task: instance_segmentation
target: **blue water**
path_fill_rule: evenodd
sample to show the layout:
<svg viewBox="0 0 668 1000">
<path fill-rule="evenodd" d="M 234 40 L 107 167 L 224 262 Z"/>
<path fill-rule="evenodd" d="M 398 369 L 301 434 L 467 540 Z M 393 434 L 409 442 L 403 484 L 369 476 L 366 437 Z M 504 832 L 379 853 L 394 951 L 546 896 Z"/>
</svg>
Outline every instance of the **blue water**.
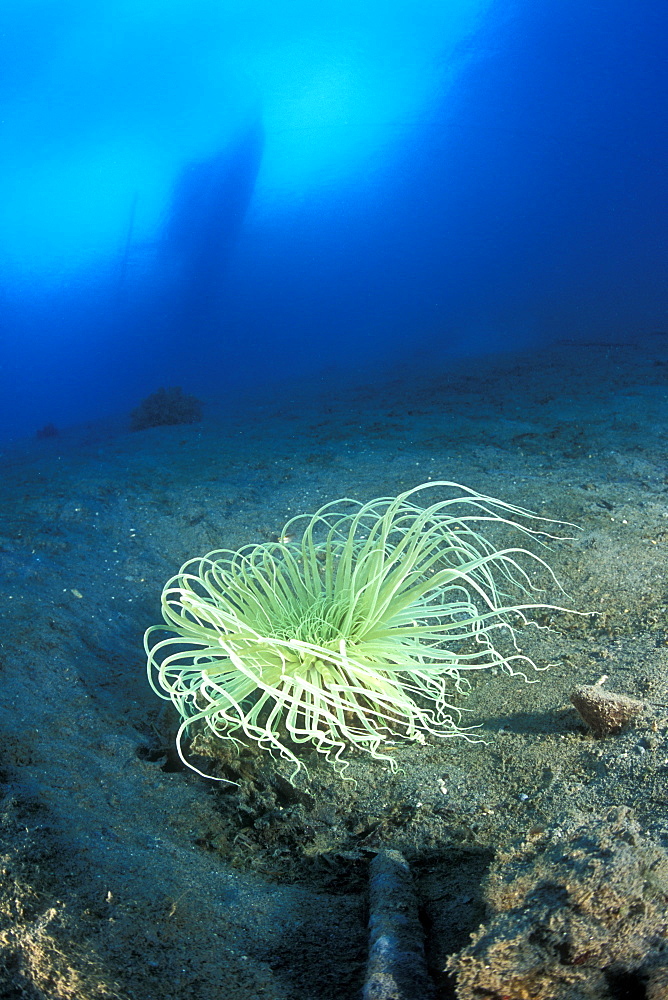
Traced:
<svg viewBox="0 0 668 1000">
<path fill-rule="evenodd" d="M 348 0 L 319 4 L 304 0 L 112 0 L 102 5 L 75 0 L 4 0 L 0 14 L 1 117 L 0 200 L 0 442 L 32 435 L 49 423 L 58 428 L 126 413 L 161 386 L 179 385 L 211 405 L 243 406 L 244 400 L 284 386 L 293 400 L 301 385 L 378 381 L 388 369 L 447 367 L 449 357 L 536 348 L 560 339 L 622 339 L 666 329 L 666 166 L 668 150 L 668 7 L 663 0 L 517 0 Z"/>
</svg>

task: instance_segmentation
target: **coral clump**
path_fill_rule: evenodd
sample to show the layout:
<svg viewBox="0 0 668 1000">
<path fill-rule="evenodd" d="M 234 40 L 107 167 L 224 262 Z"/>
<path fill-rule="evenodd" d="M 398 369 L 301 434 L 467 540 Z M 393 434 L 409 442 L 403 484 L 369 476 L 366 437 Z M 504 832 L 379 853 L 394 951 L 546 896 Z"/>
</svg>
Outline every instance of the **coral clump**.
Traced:
<svg viewBox="0 0 668 1000">
<path fill-rule="evenodd" d="M 195 423 L 201 419 L 201 402 L 194 396 L 183 393 L 180 386 L 168 388 L 162 387 L 147 397 L 131 412 L 131 430 L 137 431 L 153 427 Z"/>
<path fill-rule="evenodd" d="M 36 431 L 36 436 L 39 440 L 57 437 L 59 434 L 57 427 L 52 423 L 48 423 Z"/>
</svg>

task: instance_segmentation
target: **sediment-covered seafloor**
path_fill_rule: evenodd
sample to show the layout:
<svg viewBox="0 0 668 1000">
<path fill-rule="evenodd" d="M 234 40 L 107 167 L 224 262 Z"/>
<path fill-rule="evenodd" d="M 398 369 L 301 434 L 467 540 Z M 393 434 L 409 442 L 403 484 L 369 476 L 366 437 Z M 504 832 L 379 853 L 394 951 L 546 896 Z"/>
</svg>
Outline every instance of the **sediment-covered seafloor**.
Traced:
<svg viewBox="0 0 668 1000">
<path fill-rule="evenodd" d="M 368 969 L 369 863 L 381 850 L 398 851 L 407 861 L 425 937 L 427 967 L 437 997 L 465 1000 L 610 1000 L 635 994 L 656 1000 L 665 994 L 668 820 L 668 583 L 668 335 L 622 344 L 562 344 L 541 353 L 457 362 L 446 374 L 401 375 L 371 389 L 339 390 L 334 382 L 289 387 L 234 414 L 205 410 L 202 423 L 129 432 L 129 423 L 90 426 L 6 448 L 0 459 L 0 723 L 2 734 L 0 829 L 0 994 L 11 999 L 212 1000 L 343 1000 L 360 996 Z M 290 784 L 291 768 L 250 744 L 239 752 L 200 736 L 188 750 L 199 768 L 217 770 L 238 783 L 221 787 L 181 767 L 174 752 L 175 712 L 155 698 L 146 681 L 142 635 L 158 619 L 162 585 L 190 556 L 275 538 L 288 517 L 341 497 L 392 496 L 430 479 L 448 479 L 578 526 L 550 546 L 549 561 L 578 614 L 550 613 L 520 631 L 521 646 L 543 670 L 523 678 L 481 672 L 462 705 L 481 742 L 454 740 L 392 747 L 400 770 L 351 754 L 347 782 L 316 754 L 305 753 L 306 769 Z M 643 705 L 625 724 L 602 736 L 586 725 L 569 698 L 582 685 L 625 696 Z M 563 604 L 547 579 L 544 598 Z"/>
</svg>

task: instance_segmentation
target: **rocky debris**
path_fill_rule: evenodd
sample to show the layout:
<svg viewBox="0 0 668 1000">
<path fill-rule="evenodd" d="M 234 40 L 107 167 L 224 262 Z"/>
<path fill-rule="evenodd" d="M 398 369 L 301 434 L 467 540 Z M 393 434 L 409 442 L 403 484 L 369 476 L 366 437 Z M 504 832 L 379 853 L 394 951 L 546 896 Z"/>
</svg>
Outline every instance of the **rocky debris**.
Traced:
<svg viewBox="0 0 668 1000">
<path fill-rule="evenodd" d="M 665 949 L 668 932 L 668 855 L 659 845 L 644 837 L 627 807 L 617 807 L 604 814 L 579 819 L 563 818 L 553 828 L 497 853 L 486 882 L 486 898 L 491 913 L 488 922 L 473 935 L 471 944 L 449 960 L 448 968 L 456 977 L 456 995 L 461 1000 L 524 998 L 530 1000 L 612 1000 L 620 983 L 635 987 L 638 996 L 645 995 L 645 984 L 649 984 L 650 997 L 663 997 L 662 984 L 666 982 Z"/>
<path fill-rule="evenodd" d="M 603 690 L 599 685 L 588 686 L 582 685 L 573 690 L 569 698 L 582 719 L 597 737 L 607 736 L 619 730 L 641 714 L 644 708 L 644 703 L 627 696 Z"/>
</svg>

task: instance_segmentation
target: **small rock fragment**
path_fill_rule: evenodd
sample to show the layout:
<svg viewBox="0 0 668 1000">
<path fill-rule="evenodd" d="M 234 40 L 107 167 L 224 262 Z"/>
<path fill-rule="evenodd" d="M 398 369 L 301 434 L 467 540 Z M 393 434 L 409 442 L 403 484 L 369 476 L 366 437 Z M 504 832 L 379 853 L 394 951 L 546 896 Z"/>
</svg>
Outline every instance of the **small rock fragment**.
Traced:
<svg viewBox="0 0 668 1000">
<path fill-rule="evenodd" d="M 644 708 L 644 703 L 627 696 L 603 690 L 599 685 L 590 686 L 582 685 L 573 690 L 569 698 L 582 719 L 598 738 L 618 731 L 625 725 L 640 715 Z"/>
</svg>

